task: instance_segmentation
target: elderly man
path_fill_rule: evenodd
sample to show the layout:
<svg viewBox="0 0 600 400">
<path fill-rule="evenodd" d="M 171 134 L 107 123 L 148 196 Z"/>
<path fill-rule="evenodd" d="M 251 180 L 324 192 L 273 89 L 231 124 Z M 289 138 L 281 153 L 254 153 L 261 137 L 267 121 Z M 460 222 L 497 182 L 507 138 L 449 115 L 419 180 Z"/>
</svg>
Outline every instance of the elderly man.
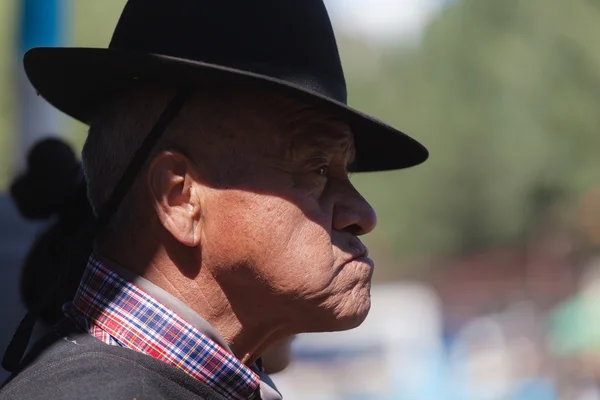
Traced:
<svg viewBox="0 0 600 400">
<path fill-rule="evenodd" d="M 427 152 L 420 144 L 398 131 L 347 106 L 344 79 L 330 22 L 321 0 L 284 1 L 280 0 L 128 0 L 108 49 L 33 49 L 24 57 L 27 74 L 39 93 L 60 110 L 91 125 L 82 156 L 91 204 L 98 218 L 94 249 L 74 301 L 65 305 L 66 319 L 22 361 L 18 371 L 0 394 L 1 399 L 137 398 L 276 399 L 281 397 L 261 368 L 260 356 L 273 345 L 297 333 L 347 330 L 359 325 L 368 314 L 373 263 L 359 237 L 373 230 L 377 221 L 373 209 L 348 180 L 348 173 L 406 168 L 426 160 Z"/>
</svg>

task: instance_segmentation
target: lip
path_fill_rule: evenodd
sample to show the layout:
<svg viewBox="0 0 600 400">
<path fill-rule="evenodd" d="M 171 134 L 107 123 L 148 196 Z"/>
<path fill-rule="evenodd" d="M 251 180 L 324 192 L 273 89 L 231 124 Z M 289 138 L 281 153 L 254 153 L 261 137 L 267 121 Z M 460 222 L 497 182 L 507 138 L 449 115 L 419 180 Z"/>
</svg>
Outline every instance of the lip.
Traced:
<svg viewBox="0 0 600 400">
<path fill-rule="evenodd" d="M 374 261 L 364 253 L 362 255 L 358 255 L 347 260 L 338 266 L 334 274 L 336 276 L 342 272 L 345 268 L 349 267 L 354 263 L 356 267 L 360 266 L 357 264 L 366 264 L 368 267 L 370 272 L 370 276 L 372 276 L 374 269 Z"/>
<path fill-rule="evenodd" d="M 365 255 L 361 255 L 361 256 L 354 257 L 346 262 L 341 266 L 340 265 L 340 270 L 346 267 L 353 265 L 353 264 L 358 267 L 359 265 L 357 264 L 367 264 L 372 273 L 374 269 L 374 261 L 369 257 Z"/>
<path fill-rule="evenodd" d="M 374 273 L 375 266 L 373 260 L 367 256 L 360 256 L 353 259 L 344 265 L 341 269 L 348 268 L 352 269 L 352 270 L 356 268 L 357 271 L 361 270 L 362 271 L 366 271 L 367 275 L 363 277 L 370 281 Z"/>
<path fill-rule="evenodd" d="M 350 260 L 348 263 L 356 263 L 354 262 L 361 263 L 365 263 L 369 265 L 372 270 L 374 267 L 374 261 L 369 257 L 365 255 L 362 256 L 356 257 Z"/>
<path fill-rule="evenodd" d="M 348 262 L 361 258 L 368 258 L 369 254 L 369 251 L 367 247 L 359 241 L 356 242 L 358 243 L 352 243 L 351 250 L 348 255 L 351 257 L 348 260 Z"/>
</svg>

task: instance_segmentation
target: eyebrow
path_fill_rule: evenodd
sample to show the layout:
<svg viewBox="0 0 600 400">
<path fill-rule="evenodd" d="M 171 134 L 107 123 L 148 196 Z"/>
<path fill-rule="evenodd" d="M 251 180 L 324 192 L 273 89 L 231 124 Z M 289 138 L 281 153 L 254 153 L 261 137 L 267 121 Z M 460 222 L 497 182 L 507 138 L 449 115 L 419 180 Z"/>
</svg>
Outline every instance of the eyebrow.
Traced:
<svg viewBox="0 0 600 400">
<path fill-rule="evenodd" d="M 348 164 L 352 164 L 355 159 L 356 153 L 352 134 L 345 130 L 334 132 L 329 131 L 328 134 L 317 134 L 317 133 L 305 135 L 299 134 L 295 136 L 292 145 L 292 149 L 293 153 L 301 153 L 312 158 L 322 157 L 325 158 L 335 155 L 344 154 L 348 156 Z"/>
</svg>

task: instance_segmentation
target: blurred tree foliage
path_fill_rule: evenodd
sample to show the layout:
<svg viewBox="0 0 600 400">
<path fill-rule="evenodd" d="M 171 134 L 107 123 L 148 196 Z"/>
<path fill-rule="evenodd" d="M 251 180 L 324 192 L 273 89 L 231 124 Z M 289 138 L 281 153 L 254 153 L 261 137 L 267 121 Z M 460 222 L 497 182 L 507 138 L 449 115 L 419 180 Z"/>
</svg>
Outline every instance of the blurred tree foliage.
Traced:
<svg viewBox="0 0 600 400">
<path fill-rule="evenodd" d="M 431 160 L 413 170 L 357 175 L 353 179 L 379 212 L 379 227 L 366 240 L 378 256 L 379 266 L 393 266 L 403 260 L 425 254 L 456 253 L 504 243 L 518 243 L 536 221 L 544 206 L 560 201 L 571 206 L 593 186 L 598 185 L 600 137 L 596 132 L 600 125 L 600 46 L 595 42 L 600 36 L 600 0 L 454 0 L 432 23 L 418 47 L 377 48 L 350 37 L 340 37 L 340 46 L 349 84 L 350 104 L 382 119 L 416 137 L 430 148 Z M 74 8 L 74 46 L 107 46 L 125 0 L 71 1 Z M 6 89 L 0 97 L 0 126 L 4 132 L 10 132 L 7 111 L 11 100 Z M 72 127 L 74 143 L 81 145 L 86 127 L 78 124 Z M 7 83 L 6 57 L 0 57 L 0 75 Z M 2 3 L 0 13 L 4 21 L 11 8 Z M 8 153 L 7 146 L 3 146 L 3 160 Z"/>
<path fill-rule="evenodd" d="M 600 0 L 574 0 L 567 2 L 556 0 L 501 0 L 493 1 L 463 0 L 454 2 L 431 24 L 420 46 L 411 50 L 397 49 L 384 51 L 377 60 L 377 78 L 373 80 L 361 75 L 360 67 L 349 63 L 351 104 L 370 112 L 413 134 L 430 148 L 432 158 L 424 165 L 408 171 L 360 176 L 355 179 L 379 210 L 380 225 L 368 242 L 391 255 L 388 262 L 425 254 L 465 252 L 492 245 L 518 243 L 538 219 L 541 211 L 555 202 L 573 206 L 583 194 L 597 184 L 600 176 L 600 46 L 595 42 L 600 36 Z"/>
<path fill-rule="evenodd" d="M 14 34 L 16 27 L 14 15 L 16 11 L 16 2 L 13 0 L 0 0 L 0 107 L 0 189 L 6 186 L 10 172 L 10 156 L 13 143 L 14 134 L 13 130 L 14 122 L 13 116 L 15 109 L 14 99 L 13 95 L 14 91 L 13 82 L 14 82 L 15 66 L 14 49 L 15 45 Z"/>
</svg>

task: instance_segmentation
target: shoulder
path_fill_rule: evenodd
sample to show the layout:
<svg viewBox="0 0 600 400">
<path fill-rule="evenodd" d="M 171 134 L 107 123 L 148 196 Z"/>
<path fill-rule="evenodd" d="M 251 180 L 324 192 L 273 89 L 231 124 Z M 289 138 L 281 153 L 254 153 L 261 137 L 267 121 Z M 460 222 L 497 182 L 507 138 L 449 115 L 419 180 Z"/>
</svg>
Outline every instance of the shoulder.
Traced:
<svg viewBox="0 0 600 400">
<path fill-rule="evenodd" d="M 218 395 L 186 374 L 168 365 L 144 355 L 125 349 L 107 345 L 85 334 L 59 338 L 10 381 L 0 392 L 0 400 L 25 399 L 54 399 L 61 400 L 85 398 L 90 399 L 188 399 L 221 399 Z"/>
<path fill-rule="evenodd" d="M 155 382 L 147 372 L 133 364 L 124 362 L 109 356 L 86 353 L 55 363 L 41 363 L 35 362 L 6 385 L 0 393 L 0 399 L 47 399 L 52 398 L 57 400 L 82 398 L 91 399 L 103 399 L 107 398 L 122 399 L 165 398 L 158 395 L 155 390 Z"/>
<path fill-rule="evenodd" d="M 95 354 L 91 352 L 86 352 L 51 362 L 47 360 L 35 361 L 12 379 L 0 393 L 0 399 L 73 399 L 77 398 L 96 399 L 112 398 L 117 399 L 127 399 L 160 398 L 154 390 L 155 382 L 150 372 L 130 362 L 108 354 Z"/>
</svg>

